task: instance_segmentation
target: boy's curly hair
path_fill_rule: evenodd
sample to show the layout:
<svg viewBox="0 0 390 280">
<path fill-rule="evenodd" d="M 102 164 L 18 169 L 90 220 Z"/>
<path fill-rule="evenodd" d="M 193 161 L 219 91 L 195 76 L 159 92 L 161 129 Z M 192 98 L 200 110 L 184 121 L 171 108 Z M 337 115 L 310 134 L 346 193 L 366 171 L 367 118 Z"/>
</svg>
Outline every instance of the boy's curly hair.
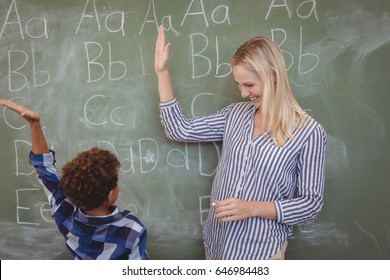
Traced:
<svg viewBox="0 0 390 280">
<path fill-rule="evenodd" d="M 109 151 L 94 147 L 94 148 L 80 153 L 72 160 L 66 163 L 62 169 L 62 175 L 60 181 L 60 185 L 64 190 L 65 195 L 77 206 L 84 210 L 92 210 L 102 205 L 108 198 L 109 192 L 117 186 L 120 163 L 117 157 Z"/>
</svg>

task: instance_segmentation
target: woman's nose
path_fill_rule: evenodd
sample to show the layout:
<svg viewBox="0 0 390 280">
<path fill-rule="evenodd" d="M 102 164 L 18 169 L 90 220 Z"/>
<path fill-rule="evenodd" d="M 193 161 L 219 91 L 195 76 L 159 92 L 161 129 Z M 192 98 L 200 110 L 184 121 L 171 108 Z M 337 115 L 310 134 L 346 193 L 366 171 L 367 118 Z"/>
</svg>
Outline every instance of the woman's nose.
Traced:
<svg viewBox="0 0 390 280">
<path fill-rule="evenodd" d="M 242 88 L 241 91 L 241 97 L 243 98 L 247 98 L 249 95 L 250 94 L 248 90 L 244 88 Z"/>
</svg>

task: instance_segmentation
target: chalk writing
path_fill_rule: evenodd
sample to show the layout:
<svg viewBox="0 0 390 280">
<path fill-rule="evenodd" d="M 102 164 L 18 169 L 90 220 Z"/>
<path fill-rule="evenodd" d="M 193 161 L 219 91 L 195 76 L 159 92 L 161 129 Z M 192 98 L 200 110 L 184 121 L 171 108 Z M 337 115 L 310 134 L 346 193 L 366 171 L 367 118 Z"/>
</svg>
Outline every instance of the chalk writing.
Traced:
<svg viewBox="0 0 390 280">
<path fill-rule="evenodd" d="M 224 25 L 229 28 L 234 25 L 231 16 L 230 6 L 216 2 L 206 6 L 203 0 L 190 0 L 179 14 L 159 14 L 159 3 L 153 0 L 148 0 L 146 9 L 133 14 L 143 13 L 143 20 L 137 34 L 140 37 L 144 35 L 145 29 L 150 24 L 156 32 L 159 25 L 163 24 L 166 31 L 176 36 L 181 36 L 185 27 L 191 25 L 196 21 L 197 28 L 203 32 L 187 32 L 187 45 L 190 51 L 189 75 L 191 79 L 200 79 L 210 76 L 221 79 L 230 75 L 233 69 L 227 61 L 223 61 L 220 54 L 221 40 L 219 35 L 202 31 L 214 26 Z M 76 47 L 84 51 L 79 53 L 86 83 L 98 85 L 105 82 L 122 83 L 130 78 L 129 63 L 118 51 L 118 44 L 110 40 L 89 40 L 85 35 L 87 31 L 95 35 L 106 34 L 118 35 L 125 40 L 128 35 L 125 12 L 120 6 L 109 10 L 97 0 L 85 0 L 80 6 L 76 21 L 72 22 L 74 35 L 83 37 Z M 7 51 L 8 65 L 8 90 L 12 93 L 19 93 L 26 89 L 44 88 L 54 84 L 52 77 L 59 75 L 45 64 L 37 64 L 37 58 L 46 55 L 41 48 L 37 49 L 34 45 L 39 46 L 39 40 L 50 40 L 52 35 L 49 31 L 53 20 L 47 13 L 45 17 L 37 15 L 26 17 L 20 13 L 17 0 L 11 0 L 0 33 L 0 38 L 10 30 L 15 30 L 22 40 L 34 40 L 29 48 L 11 49 Z M 139 175 L 157 172 L 160 166 L 188 170 L 195 170 L 191 167 L 197 164 L 198 174 L 204 177 L 212 177 L 215 173 L 216 167 L 208 164 L 211 148 L 218 161 L 221 151 L 216 142 L 206 150 L 201 143 L 191 149 L 196 152 L 196 160 L 191 158 L 188 145 L 184 144 L 181 148 L 171 148 L 163 151 L 161 144 L 154 137 L 140 137 L 135 142 L 120 144 L 119 150 L 115 141 L 100 138 L 95 141 L 99 147 L 108 149 L 115 153 L 121 161 L 120 171 L 126 174 Z M 97 91 L 85 100 L 81 111 L 82 115 L 80 119 L 89 127 L 119 128 L 128 125 L 127 108 L 121 104 L 113 105 L 107 92 Z M 303 26 L 299 26 L 299 52 L 295 57 L 286 44 L 289 35 L 284 28 L 271 28 L 271 37 L 278 41 L 285 55 L 290 58 L 288 68 L 298 76 L 311 74 L 319 65 L 319 55 L 304 50 L 305 44 Z M 15 176 L 30 176 L 34 171 L 24 158 L 31 145 L 27 140 L 14 140 L 15 156 Z M 295 9 L 296 16 L 303 20 L 313 17 L 318 21 L 316 1 L 303 1 Z M 151 66 L 145 65 L 149 58 L 144 57 L 144 45 L 136 38 L 134 48 L 129 48 L 133 51 L 136 49 L 139 68 L 138 75 L 147 76 Z M 289 18 L 293 17 L 292 7 L 285 1 L 271 1 L 264 20 L 272 19 L 274 9 L 285 9 Z M 3 110 L 3 120 L 13 130 L 22 131 L 28 128 L 24 124 L 14 123 Z M 191 101 L 191 115 L 196 116 L 195 106 L 202 97 L 212 96 L 216 93 L 196 93 Z M 201 204 L 210 197 L 202 195 L 199 199 L 200 205 L 201 225 L 210 206 Z M 41 215 L 44 220 L 51 220 L 43 217 L 47 209 L 45 203 L 37 203 L 41 208 Z M 29 207 L 18 204 L 18 211 L 29 211 Z M 303 88 L 306 84 L 297 78 L 294 83 Z M 20 189 L 17 193 L 18 198 L 21 193 L 31 191 L 27 189 Z M 21 221 L 18 215 L 19 223 L 31 223 L 28 221 Z"/>
<path fill-rule="evenodd" d="M 27 86 L 29 80 L 26 74 L 20 72 L 29 60 L 29 56 L 25 51 L 17 50 L 9 50 L 8 53 L 8 61 L 9 69 L 8 73 L 9 85 L 9 91 L 14 92 L 19 91 Z M 35 51 L 32 47 L 31 54 L 32 80 L 33 87 L 40 87 L 45 85 L 49 83 L 50 79 L 50 73 L 47 71 L 36 71 Z M 17 63 L 20 65 L 13 65 Z"/>
<path fill-rule="evenodd" d="M 210 210 L 210 189 L 222 148 L 222 143 L 175 143 L 166 139 L 158 117 L 158 90 L 153 66 L 153 55 L 158 26 L 162 24 L 168 41 L 172 43 L 169 62 L 175 88 L 185 114 L 195 117 L 209 110 L 213 112 L 231 101 L 242 101 L 235 89 L 231 65 L 227 62 L 237 47 L 245 40 L 257 35 L 269 36 L 280 46 L 285 59 L 291 85 L 307 111 L 324 122 L 328 134 L 326 171 L 328 196 L 332 197 L 334 181 L 347 192 L 349 187 L 357 194 L 360 186 L 348 186 L 338 179 L 345 174 L 354 178 L 347 182 L 360 183 L 359 170 L 369 170 L 374 158 L 378 167 L 370 181 L 370 188 L 385 197 L 385 189 L 375 190 L 376 185 L 389 181 L 380 174 L 388 162 L 386 149 L 380 144 L 386 140 L 385 112 L 370 108 L 375 102 L 385 104 L 389 98 L 377 95 L 388 91 L 384 80 L 367 78 L 377 68 L 388 73 L 381 62 L 386 60 L 389 29 L 388 5 L 383 1 L 383 7 L 359 0 L 344 5 L 306 0 L 236 1 L 210 0 L 166 1 L 145 0 L 123 1 L 88 0 L 80 1 L 6 0 L 0 2 L 0 72 L 1 98 L 12 99 L 19 103 L 44 112 L 41 117 L 49 144 L 56 147 L 58 168 L 76 153 L 96 145 L 113 152 L 120 161 L 121 190 L 118 205 L 135 213 L 147 223 L 151 244 L 162 244 L 155 236 L 173 236 L 175 240 L 200 240 L 202 227 Z M 0 257 L 46 259 L 54 256 L 46 248 L 31 250 L 31 244 L 45 243 L 56 231 L 47 200 L 28 161 L 31 147 L 28 124 L 11 110 L 3 109 L 0 119 L 4 177 L 1 205 L 12 208 L 0 215 L 0 222 L 9 237 L 1 239 Z M 341 223 L 330 215 L 351 202 L 345 196 L 338 196 L 332 203 L 332 210 L 325 211 L 324 221 L 297 228 L 296 233 L 302 247 L 330 245 L 346 248 L 354 247 L 353 241 L 363 236 L 367 245 L 373 245 L 373 257 L 388 258 L 390 232 L 388 223 L 383 225 L 366 223 L 359 217 L 350 219 L 352 230 L 345 217 Z M 374 58 L 367 71 L 363 71 L 369 57 Z M 37 227 L 44 232 L 42 236 L 35 233 Z M 14 249 L 16 242 L 22 247 L 19 251 Z M 355 131 L 366 132 L 355 136 Z M 380 220 L 386 221 L 388 217 L 384 215 Z M 48 241 L 50 249 L 56 246 Z M 158 250 L 151 248 L 152 256 Z M 361 143 L 369 143 L 369 149 Z M 355 147 L 363 147 L 364 153 Z M 21 255 L 9 255 L 14 251 Z M 369 87 L 375 83 L 375 90 Z"/>
<path fill-rule="evenodd" d="M 95 82 L 101 80 L 105 75 L 106 71 L 106 67 L 101 63 L 97 62 L 97 59 L 102 56 L 103 51 L 103 47 L 99 43 L 95 42 L 84 42 L 87 60 L 88 82 Z M 126 74 L 127 70 L 126 64 L 121 61 L 112 61 L 112 51 L 111 44 L 108 40 L 108 55 L 109 59 L 108 64 L 108 80 L 119 80 L 123 78 Z M 93 79 L 91 77 L 92 73 L 91 67 L 93 66 L 97 67 L 101 74 L 97 77 Z M 120 75 L 116 77 L 113 76 L 113 70 L 112 70 L 114 66 L 119 66 L 121 71 Z M 98 54 L 95 57 L 91 58 L 91 53 L 90 49 L 94 46 L 96 46 L 98 50 Z"/>
<path fill-rule="evenodd" d="M 17 189 L 16 192 L 16 211 L 17 209 L 16 219 L 18 224 L 24 224 L 35 225 L 39 225 L 39 223 L 33 221 L 29 221 L 21 219 L 21 212 L 26 211 L 30 212 L 31 208 L 22 204 L 24 200 L 23 201 L 21 197 L 24 192 L 28 192 L 30 195 L 30 192 L 36 192 L 41 190 L 37 188 L 29 188 L 27 189 Z"/>
<path fill-rule="evenodd" d="M 29 37 L 35 39 L 43 38 L 48 38 L 47 22 L 46 18 L 29 18 L 25 24 L 25 28 L 23 29 L 21 18 L 18 11 L 16 0 L 12 0 L 9 8 L 6 15 L 4 23 L 0 32 L 0 39 L 1 39 L 7 27 L 11 27 L 13 25 L 17 25 L 21 38 L 25 39 L 24 32 Z M 12 13 L 16 19 L 15 21 L 11 21 Z M 41 29 L 37 28 L 37 25 Z"/>
<path fill-rule="evenodd" d="M 3 117 L 6 124 L 11 128 L 15 130 L 20 130 L 26 127 L 26 125 L 24 122 L 22 125 L 16 126 L 16 124 L 11 124 L 11 122 L 8 118 L 6 113 L 10 111 L 5 108 L 3 108 Z M 24 98 L 22 98 L 22 100 L 27 100 Z M 16 100 L 16 98 L 13 99 Z"/>
<path fill-rule="evenodd" d="M 185 26 L 186 21 L 187 21 L 189 16 L 194 17 L 201 18 L 202 22 L 206 27 L 210 26 L 203 1 L 204 0 L 191 0 L 184 14 L 180 24 L 181 27 Z M 223 24 L 231 25 L 231 22 L 229 14 L 229 6 L 225 5 L 218 5 L 211 11 L 210 15 L 212 22 L 218 25 Z M 149 0 L 149 5 L 145 17 L 138 35 L 142 34 L 147 23 L 152 23 L 156 29 L 157 29 L 160 24 L 157 18 L 156 6 L 154 0 Z M 172 15 L 166 15 L 162 17 L 161 24 L 163 24 L 166 31 L 171 31 L 177 36 L 181 35 L 175 28 L 172 23 Z"/>
<path fill-rule="evenodd" d="M 99 126 L 104 125 L 107 123 L 107 119 L 105 119 L 99 122 L 93 121 L 89 115 L 88 114 L 89 110 L 90 112 L 90 103 L 96 99 L 99 98 L 105 99 L 107 97 L 104 95 L 94 95 L 89 98 L 86 102 L 84 106 L 84 110 L 83 111 L 85 120 L 90 124 L 94 126 Z M 125 124 L 124 123 L 120 121 L 120 118 L 116 118 L 114 117 L 120 114 L 120 113 L 124 108 L 120 106 L 116 106 L 118 107 L 113 108 L 109 114 L 109 119 L 111 123 L 117 126 L 122 126 Z M 92 110 L 95 111 L 97 110 Z"/>
<path fill-rule="evenodd" d="M 212 64 L 210 58 L 203 54 L 209 44 L 208 39 L 204 34 L 199 33 L 190 34 L 191 49 L 192 69 L 192 73 L 191 77 L 194 79 L 203 77 L 209 74 L 211 70 Z M 219 63 L 218 37 L 216 37 L 216 71 L 214 76 L 220 78 L 224 77 L 229 75 L 232 71 L 230 64 L 226 63 Z M 197 68 L 199 70 L 200 67 L 196 65 L 195 59 L 202 59 L 206 64 L 206 69 L 203 74 L 195 74 Z M 203 46 L 198 51 L 195 46 L 195 41 L 200 42 L 198 41 L 203 41 Z M 225 73 L 220 73 L 220 70 L 224 65 L 227 70 Z"/>
<path fill-rule="evenodd" d="M 297 8 L 296 11 L 297 16 L 302 19 L 306 19 L 312 16 L 314 16 L 317 21 L 319 21 L 317 13 L 317 4 L 316 0 L 308 0 L 300 3 Z M 266 15 L 265 17 L 266 21 L 268 19 L 270 15 L 272 10 L 276 8 L 285 8 L 288 16 L 291 19 L 293 15 L 290 7 L 288 1 L 285 0 L 281 1 L 276 0 L 272 0 Z M 309 11 L 305 15 L 305 10 L 306 6 L 309 6 Z M 280 2 L 284 2 L 282 3 L 280 5 Z"/>
<path fill-rule="evenodd" d="M 303 75 L 307 74 L 311 72 L 318 66 L 319 62 L 319 55 L 312 53 L 303 53 L 303 28 L 304 27 L 300 26 L 299 33 L 300 35 L 299 40 L 299 50 L 298 63 L 297 70 L 298 74 Z M 276 41 L 281 48 L 283 53 L 289 57 L 290 57 L 291 63 L 285 66 L 290 70 L 294 63 L 294 56 L 289 51 L 285 50 L 283 45 L 287 37 L 286 31 L 282 29 L 272 29 L 271 31 L 272 37 L 271 35 L 272 40 Z M 279 37 L 275 33 L 282 33 L 283 38 L 280 42 L 275 38 Z M 303 59 L 306 58 L 306 61 Z"/>
<path fill-rule="evenodd" d="M 389 244 L 389 239 L 388 233 L 389 235 L 389 229 L 387 229 L 387 237 L 386 244 L 388 246 L 381 246 L 380 243 L 379 238 L 373 233 L 366 229 L 360 224 L 358 220 L 355 220 L 355 223 L 359 230 L 369 237 L 373 243 L 374 247 L 381 259 L 386 259 L 384 256 L 390 247 Z"/>
<path fill-rule="evenodd" d="M 200 220 L 200 224 L 203 226 L 207 218 L 209 211 L 210 211 L 211 203 L 210 198 L 212 197 L 209 195 L 205 195 L 207 196 L 200 196 L 199 199 L 199 204 Z"/>
<path fill-rule="evenodd" d="M 115 33 L 120 32 L 124 37 L 125 35 L 124 24 L 125 23 L 124 12 L 122 11 L 114 11 L 106 16 L 104 20 L 104 25 L 106 29 L 109 33 Z M 78 34 L 80 27 L 84 22 L 85 19 L 94 18 L 96 23 L 97 29 L 100 33 L 101 29 L 101 26 L 99 18 L 99 13 L 96 7 L 96 1 L 94 0 L 91 1 L 93 12 L 90 14 L 86 13 L 90 3 L 90 0 L 86 0 L 86 1 L 83 12 L 80 18 L 80 20 L 75 33 Z M 116 27 L 116 29 L 110 27 L 108 23 L 110 22 L 118 22 L 118 27 Z M 116 18 L 120 19 L 116 21 L 115 18 Z M 90 27 L 90 25 L 88 25 L 88 30 Z"/>
<path fill-rule="evenodd" d="M 31 144 L 27 141 L 23 140 L 16 140 L 14 141 L 15 155 L 15 159 L 16 169 L 15 174 L 16 176 L 25 175 L 30 175 L 35 171 L 32 167 L 22 163 L 28 162 L 27 161 L 26 156 L 31 148 Z M 20 152 L 18 151 L 23 150 L 23 156 L 21 157 L 19 156 Z M 23 169 L 22 171 L 22 167 L 19 165 L 26 166 L 24 171 Z"/>
</svg>

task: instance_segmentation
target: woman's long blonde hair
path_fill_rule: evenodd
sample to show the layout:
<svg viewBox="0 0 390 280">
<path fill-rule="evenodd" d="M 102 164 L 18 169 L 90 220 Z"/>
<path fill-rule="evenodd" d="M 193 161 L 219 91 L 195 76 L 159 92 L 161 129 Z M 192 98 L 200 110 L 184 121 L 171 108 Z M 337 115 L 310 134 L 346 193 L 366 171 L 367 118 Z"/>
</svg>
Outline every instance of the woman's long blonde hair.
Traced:
<svg viewBox="0 0 390 280">
<path fill-rule="evenodd" d="M 266 125 L 266 120 L 268 120 L 267 131 L 272 139 L 273 143 L 278 146 L 283 146 L 287 139 L 295 139 L 292 133 L 292 129 L 300 125 L 303 125 L 305 121 L 305 114 L 292 93 L 289 83 L 284 58 L 280 49 L 273 41 L 265 37 L 258 36 L 247 41 L 237 49 L 230 62 L 232 66 L 239 65 L 257 73 L 263 83 L 264 88 L 263 91 L 262 104 L 260 109 L 262 125 Z"/>
</svg>

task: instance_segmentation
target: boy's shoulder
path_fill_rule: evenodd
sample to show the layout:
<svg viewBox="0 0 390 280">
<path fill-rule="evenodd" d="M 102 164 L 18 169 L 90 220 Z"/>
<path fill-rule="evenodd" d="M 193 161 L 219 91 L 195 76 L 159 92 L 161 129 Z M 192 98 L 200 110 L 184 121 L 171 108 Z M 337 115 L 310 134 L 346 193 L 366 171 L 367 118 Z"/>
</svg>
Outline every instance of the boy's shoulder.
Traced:
<svg viewBox="0 0 390 280">
<path fill-rule="evenodd" d="M 141 234 L 146 231 L 146 228 L 139 218 L 134 215 L 128 210 L 123 210 L 114 205 L 112 207 L 112 211 L 111 215 L 107 216 L 107 219 L 105 219 L 106 225 L 104 226 L 109 226 L 111 230 L 108 230 L 107 234 L 122 236 L 129 235 L 137 236 Z M 100 221 L 103 222 L 105 221 Z"/>
</svg>

